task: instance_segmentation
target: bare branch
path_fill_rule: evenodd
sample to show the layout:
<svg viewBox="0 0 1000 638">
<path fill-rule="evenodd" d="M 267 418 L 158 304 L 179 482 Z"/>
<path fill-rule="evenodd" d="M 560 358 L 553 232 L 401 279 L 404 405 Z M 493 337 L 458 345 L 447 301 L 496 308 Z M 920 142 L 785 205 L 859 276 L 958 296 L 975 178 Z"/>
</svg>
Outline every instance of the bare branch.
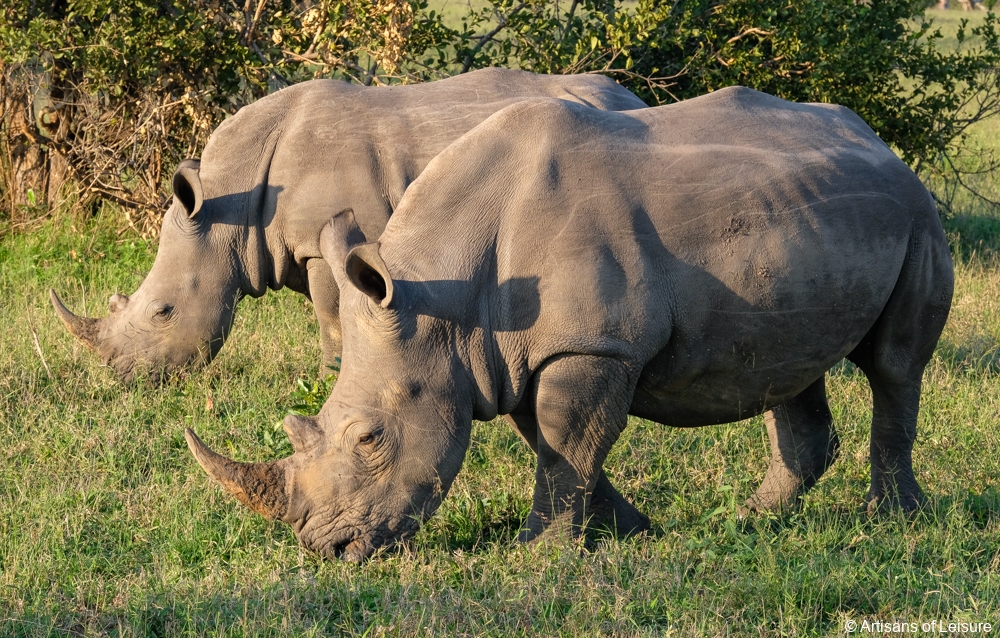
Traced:
<svg viewBox="0 0 1000 638">
<path fill-rule="evenodd" d="M 311 42 L 304 54 L 307 58 L 313 54 L 321 36 L 325 30 L 328 23 L 329 13 L 327 0 L 324 0 L 321 4 L 320 15 L 322 16 L 319 24 Z"/>
<path fill-rule="evenodd" d="M 731 44 L 751 35 L 756 35 L 764 37 L 771 35 L 774 32 L 766 31 L 756 28 L 751 28 L 727 40 L 727 44 Z"/>
<path fill-rule="evenodd" d="M 523 2 L 506 14 L 498 16 L 498 23 L 497 27 L 482 36 L 473 49 L 465 58 L 460 74 L 468 72 L 472 65 L 476 54 L 501 31 L 508 26 L 510 18 L 512 17 L 527 5 L 527 2 Z"/>
<path fill-rule="evenodd" d="M 266 0 L 259 0 L 253 17 L 249 27 L 247 37 L 248 41 L 255 37 L 258 23 L 263 9 L 266 2 Z"/>
<path fill-rule="evenodd" d="M 44 356 L 39 340 L 37 332 L 35 329 L 30 311 L 28 319 L 29 323 L 29 327 L 32 333 L 35 349 L 44 367 L 47 378 L 51 379 L 53 375 L 51 370 Z"/>
<path fill-rule="evenodd" d="M 565 38 L 571 27 L 575 12 L 576 9 L 579 3 L 579 0 L 573 0 L 567 15 L 566 21 L 561 35 L 560 40 L 561 42 Z"/>
<path fill-rule="evenodd" d="M 270 62 L 260 49 L 255 42 L 248 42 L 251 48 L 262 62 L 270 75 L 277 80 L 286 86 L 291 86 L 292 82 L 283 76 L 274 69 L 274 65 Z"/>
<path fill-rule="evenodd" d="M 373 61 L 371 66 L 366 72 L 365 79 L 363 83 L 366 86 L 370 86 L 375 78 L 378 67 L 378 60 Z"/>
</svg>

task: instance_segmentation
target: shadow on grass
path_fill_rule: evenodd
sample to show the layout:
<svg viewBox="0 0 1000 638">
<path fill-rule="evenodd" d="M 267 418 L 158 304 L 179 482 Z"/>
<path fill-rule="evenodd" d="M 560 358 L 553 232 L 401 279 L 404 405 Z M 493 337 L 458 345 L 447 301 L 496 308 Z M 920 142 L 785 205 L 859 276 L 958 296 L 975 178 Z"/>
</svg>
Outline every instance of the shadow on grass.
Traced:
<svg viewBox="0 0 1000 638">
<path fill-rule="evenodd" d="M 979 492 L 970 491 L 965 495 L 931 494 L 923 507 L 914 512 L 907 513 L 898 508 L 871 514 L 861 498 L 856 504 L 833 504 L 827 507 L 820 507 L 815 504 L 793 508 L 778 512 L 752 512 L 744 516 L 737 516 L 733 507 L 728 507 L 724 515 L 679 526 L 685 534 L 703 533 L 711 537 L 723 536 L 727 533 L 745 536 L 759 536 L 775 541 L 782 535 L 819 528 L 829 531 L 868 533 L 886 525 L 897 525 L 903 528 L 915 527 L 931 527 L 953 523 L 956 516 L 967 519 L 969 524 L 981 530 L 1000 523 L 1000 491 L 991 486 Z M 666 526 L 654 525 L 644 535 L 654 541 L 678 533 L 679 527 L 675 525 Z M 612 539 L 616 536 L 609 530 L 587 530 L 598 539 Z"/>
<path fill-rule="evenodd" d="M 531 504 L 509 493 L 502 493 L 491 497 L 467 496 L 456 498 L 448 497 L 433 517 L 425 524 L 415 540 L 416 546 L 433 547 L 445 552 L 488 553 L 498 544 L 514 544 L 528 513 Z"/>
<path fill-rule="evenodd" d="M 323 587 L 317 587 L 316 578 L 290 578 L 284 581 L 263 586 L 233 586 L 234 591 L 190 596 L 182 592 L 166 590 L 152 593 L 146 598 L 97 610 L 86 609 L 36 617 L 0 618 L 0 633 L 4 636 L 143 636 L 161 638 L 180 636 L 223 636 L 364 635 L 383 618 L 387 620 L 393 616 L 393 605 L 398 604 L 399 590 L 352 579 L 324 579 Z"/>
<path fill-rule="evenodd" d="M 1000 342 L 991 335 L 976 331 L 959 343 L 944 337 L 939 340 L 934 357 L 951 372 L 955 374 L 1000 374 Z M 866 379 L 864 373 L 851 362 L 845 358 L 833 366 L 828 372 L 831 377 L 854 378 Z"/>
<path fill-rule="evenodd" d="M 1000 344 L 992 336 L 983 334 L 976 334 L 964 342 L 956 343 L 948 339 L 941 339 L 938 344 L 936 354 L 944 363 L 956 373 L 995 374 L 1000 374 Z"/>
<path fill-rule="evenodd" d="M 1000 523 L 1000 491 L 992 487 L 984 490 L 978 494 L 971 492 L 964 500 L 963 505 L 972 522 L 977 528 L 984 529 L 992 523 Z M 947 500 L 950 506 L 952 500 L 951 498 L 942 499 L 942 507 Z"/>
<path fill-rule="evenodd" d="M 951 245 L 953 259 L 956 263 L 969 264 L 975 261 L 988 264 L 1000 264 L 1000 215 L 992 214 L 958 214 L 943 219 L 942 223 Z"/>
</svg>

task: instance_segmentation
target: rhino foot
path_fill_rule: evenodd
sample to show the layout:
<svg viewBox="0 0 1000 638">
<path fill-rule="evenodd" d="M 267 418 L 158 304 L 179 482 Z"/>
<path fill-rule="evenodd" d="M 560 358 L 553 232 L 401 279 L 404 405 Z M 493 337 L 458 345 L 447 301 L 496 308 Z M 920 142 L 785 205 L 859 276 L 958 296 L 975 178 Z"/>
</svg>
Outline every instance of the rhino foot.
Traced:
<svg viewBox="0 0 1000 638">
<path fill-rule="evenodd" d="M 602 471 L 590 500 L 589 517 L 588 527 L 608 529 L 618 537 L 627 537 L 647 531 L 650 527 L 650 519 L 640 511 L 619 493 Z"/>
<path fill-rule="evenodd" d="M 608 530 L 618 537 L 623 538 L 642 533 L 650 529 L 650 519 L 621 495 L 602 471 L 584 513 L 587 529 L 599 529 Z M 543 512 L 533 511 L 517 539 L 520 543 L 535 542 L 542 540 L 573 540 L 579 538 L 584 531 L 584 527 L 574 516 L 571 509 L 552 520 Z"/>
<path fill-rule="evenodd" d="M 911 470 L 903 470 L 893 475 L 883 475 L 879 481 L 872 481 L 872 487 L 868 491 L 863 509 L 869 516 L 876 516 L 899 510 L 908 515 L 916 513 L 927 501 Z"/>
<path fill-rule="evenodd" d="M 819 478 L 832 463 L 836 455 L 839 443 L 827 402 L 824 377 L 820 377 L 797 396 L 769 410 L 764 416 L 771 448 L 771 460 L 767 474 L 756 492 L 744 504 L 749 511 L 786 511 L 796 509 L 800 504 L 800 498 Z"/>
<path fill-rule="evenodd" d="M 743 507 L 738 509 L 738 513 L 742 518 L 752 513 L 771 512 L 788 512 L 796 509 L 801 505 L 802 479 L 791 472 L 780 463 L 772 460 L 765 479 L 754 494 L 746 500 Z"/>
<path fill-rule="evenodd" d="M 566 511 L 554 518 L 550 518 L 540 511 L 533 510 L 523 528 L 519 533 L 517 539 L 518 543 L 539 543 L 557 545 L 572 544 L 581 538 L 583 529 L 579 522 L 574 520 L 573 511 Z"/>
</svg>

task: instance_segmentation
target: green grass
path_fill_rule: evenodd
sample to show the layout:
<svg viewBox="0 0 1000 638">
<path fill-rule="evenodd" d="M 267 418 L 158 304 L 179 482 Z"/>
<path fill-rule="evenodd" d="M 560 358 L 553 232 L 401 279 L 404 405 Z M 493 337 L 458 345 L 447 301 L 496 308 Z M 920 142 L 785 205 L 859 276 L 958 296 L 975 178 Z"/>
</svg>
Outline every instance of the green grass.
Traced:
<svg viewBox="0 0 1000 638">
<path fill-rule="evenodd" d="M 298 548 L 290 529 L 249 513 L 208 479 L 186 450 L 181 430 L 192 425 L 211 443 L 244 460 L 274 459 L 290 450 L 278 423 L 288 408 L 308 401 L 317 369 L 315 327 L 308 305 L 294 294 L 276 293 L 243 303 L 230 343 L 210 367 L 163 388 L 123 387 L 63 330 L 47 303 L 46 288 L 55 287 L 77 308 L 103 314 L 103 302 L 113 291 L 134 289 L 151 263 L 154 247 L 114 233 L 110 216 L 86 224 L 66 218 L 0 243 L 0 325 L 7 326 L 0 344 L 0 544 L 0 636 L 573 635 L 838 634 L 845 620 L 870 618 L 920 621 L 941 618 L 1000 622 L 1000 354 L 1000 219 L 981 210 L 946 220 L 957 260 L 956 304 L 936 356 L 927 371 L 915 463 L 931 503 L 916 519 L 871 519 L 857 511 L 867 486 L 869 396 L 864 378 L 845 365 L 829 376 L 831 403 L 843 444 L 839 459 L 795 515 L 739 520 L 734 506 L 750 493 L 766 469 L 766 440 L 761 421 L 685 431 L 634 420 L 606 464 L 613 481 L 654 519 L 652 534 L 630 540 L 597 537 L 590 547 L 518 547 L 512 540 L 528 509 L 534 459 L 512 430 L 501 422 L 477 424 L 463 471 L 440 511 L 404 551 L 358 566 L 324 562 Z"/>
<path fill-rule="evenodd" d="M 767 442 L 761 420 L 686 431 L 634 419 L 605 464 L 611 479 L 653 519 L 652 533 L 631 540 L 597 536 L 589 546 L 520 547 L 512 540 L 529 507 L 534 474 L 532 453 L 502 421 L 476 424 L 464 468 L 439 512 L 402 551 L 358 566 L 326 562 L 299 548 L 289 527 L 254 516 L 207 478 L 187 451 L 182 428 L 193 427 L 211 444 L 243 460 L 272 460 L 290 451 L 279 421 L 289 409 L 316 400 L 319 351 L 310 307 L 287 291 L 243 302 L 230 342 L 211 366 L 162 388 L 122 385 L 62 329 L 47 301 L 47 288 L 54 287 L 74 310 L 104 315 L 109 294 L 135 289 L 152 262 L 156 246 L 115 231 L 116 210 L 84 223 L 64 215 L 29 233 L 0 239 L 0 507 L 0 636 L 481 636 L 840 635 L 846 620 L 961 620 L 1000 623 L 1000 254 L 1000 213 L 966 197 L 945 221 L 956 263 L 957 284 L 951 317 L 926 375 L 914 464 L 930 503 L 916 518 L 871 518 L 857 511 L 867 487 L 870 398 L 864 377 L 845 364 L 829 373 L 828 389 L 842 444 L 839 459 L 807 497 L 802 511 L 782 517 L 737 518 L 735 506 L 750 494 L 767 469 Z M 1000 148 L 1000 122 L 985 122 L 973 132 L 984 147 Z M 981 185 L 997 197 L 1000 185 L 985 178 Z"/>
<path fill-rule="evenodd" d="M 428 7 L 429 9 L 435 11 L 443 17 L 448 25 L 455 27 L 461 24 L 461 20 L 473 9 L 480 10 L 489 4 L 484 0 L 430 0 Z"/>
</svg>

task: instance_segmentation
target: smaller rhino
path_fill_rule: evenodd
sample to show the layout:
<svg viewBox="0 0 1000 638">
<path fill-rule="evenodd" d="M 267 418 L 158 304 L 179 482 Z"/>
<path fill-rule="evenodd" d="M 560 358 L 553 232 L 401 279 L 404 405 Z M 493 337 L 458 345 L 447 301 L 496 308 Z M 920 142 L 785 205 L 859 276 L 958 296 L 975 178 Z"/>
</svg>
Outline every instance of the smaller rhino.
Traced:
<svg viewBox="0 0 1000 638">
<path fill-rule="evenodd" d="M 217 354 L 229 334 L 239 300 L 286 287 L 310 297 L 319 323 L 323 366 L 333 365 L 341 350 L 338 288 L 319 250 L 319 232 L 334 213 L 352 207 L 362 230 L 370 237 L 378 237 L 407 186 L 443 148 L 496 112 L 527 98 L 554 97 L 609 110 L 641 109 L 647 105 L 608 77 L 597 75 L 548 76 L 507 69 L 485 69 L 425 84 L 369 88 L 332 80 L 316 80 L 288 87 L 245 107 L 218 127 L 206 146 L 202 159 L 182 161 L 173 178 L 174 201 L 164 217 L 157 256 L 150 272 L 133 295 L 112 295 L 107 318 L 76 317 L 51 290 L 51 303 L 66 327 L 126 381 L 146 374 L 156 382 L 181 369 L 205 364 Z"/>
<path fill-rule="evenodd" d="M 367 243 L 349 211 L 336 216 L 321 236 L 321 249 L 340 286 L 344 347 L 344 370 L 317 418 L 286 417 L 294 455 L 271 463 L 241 464 L 214 453 L 188 430 L 188 446 L 207 473 L 255 511 L 290 523 L 304 546 L 330 556 L 359 560 L 412 534 L 445 497 L 469 446 L 472 420 L 505 415 L 537 454 L 534 499 L 520 539 L 527 542 L 560 528 L 579 533 L 588 517 L 626 534 L 648 527 L 648 519 L 616 491 L 601 466 L 632 415 L 672 426 L 695 427 L 736 421 L 764 413 L 773 456 L 765 479 L 746 504 L 757 511 L 789 508 L 832 464 L 839 444 L 824 386 L 825 372 L 846 357 L 866 373 L 872 392 L 870 508 L 916 509 L 924 498 L 911 467 L 922 376 L 948 315 L 954 285 L 949 248 L 932 199 L 915 174 L 852 112 L 840 106 L 790 103 L 746 88 L 731 88 L 677 104 L 625 113 L 604 112 L 557 100 L 529 100 L 499 112 L 444 150 L 411 185 L 378 241 Z"/>
</svg>

